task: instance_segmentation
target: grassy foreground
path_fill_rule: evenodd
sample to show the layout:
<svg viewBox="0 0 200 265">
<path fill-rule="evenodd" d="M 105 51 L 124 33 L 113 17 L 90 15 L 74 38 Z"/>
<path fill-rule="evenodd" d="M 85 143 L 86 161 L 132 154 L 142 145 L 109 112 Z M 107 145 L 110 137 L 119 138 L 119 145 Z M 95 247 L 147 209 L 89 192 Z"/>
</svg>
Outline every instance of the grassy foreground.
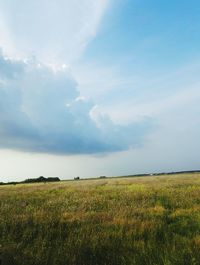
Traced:
<svg viewBox="0 0 200 265">
<path fill-rule="evenodd" d="M 77 181 L 43 184 L 32 184 L 0 187 L 0 241 L 2 256 L 4 264 L 21 265 L 132 265 L 200 265 L 200 174 L 184 174 L 182 175 L 169 176 L 111 179 L 103 179 L 87 181 Z"/>
</svg>

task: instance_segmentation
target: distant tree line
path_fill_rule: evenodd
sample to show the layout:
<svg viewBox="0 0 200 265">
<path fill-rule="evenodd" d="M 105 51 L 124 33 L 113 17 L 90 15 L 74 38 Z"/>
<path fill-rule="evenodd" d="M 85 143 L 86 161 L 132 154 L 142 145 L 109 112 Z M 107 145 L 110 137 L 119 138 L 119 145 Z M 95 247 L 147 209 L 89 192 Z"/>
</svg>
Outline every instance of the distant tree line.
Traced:
<svg viewBox="0 0 200 265">
<path fill-rule="evenodd" d="M 33 178 L 27 179 L 23 181 L 19 182 L 7 182 L 9 183 L 0 182 L 0 185 L 13 185 L 20 184 L 35 183 L 41 183 L 54 182 L 58 182 L 61 180 L 57 177 L 50 177 L 46 178 L 42 176 L 41 176 L 37 178 Z"/>
<path fill-rule="evenodd" d="M 61 180 L 57 177 L 50 177 L 46 178 L 42 176 L 41 176 L 38 178 L 27 179 L 21 183 L 34 183 L 49 182 L 57 182 Z"/>
<path fill-rule="evenodd" d="M 150 173 L 138 174 L 123 176 L 124 177 L 138 177 L 153 176 L 168 175 L 184 174 L 189 174 L 200 173 L 200 170 L 193 170 L 189 171 L 178 171 L 168 172 L 152 173 L 148 174 Z"/>
</svg>

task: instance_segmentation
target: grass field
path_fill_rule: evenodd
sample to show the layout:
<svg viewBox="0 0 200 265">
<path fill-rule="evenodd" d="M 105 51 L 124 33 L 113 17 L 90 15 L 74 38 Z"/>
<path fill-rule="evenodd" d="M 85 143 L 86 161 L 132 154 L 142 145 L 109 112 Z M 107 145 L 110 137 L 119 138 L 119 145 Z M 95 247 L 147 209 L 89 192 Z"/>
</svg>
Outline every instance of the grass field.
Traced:
<svg viewBox="0 0 200 265">
<path fill-rule="evenodd" d="M 200 174 L 181 174 L 183 175 L 148 177 L 105 179 L 81 181 L 70 181 L 55 183 L 0 186 L 0 241 L 3 263 L 15 265 L 149 265 L 200 265 Z"/>
</svg>

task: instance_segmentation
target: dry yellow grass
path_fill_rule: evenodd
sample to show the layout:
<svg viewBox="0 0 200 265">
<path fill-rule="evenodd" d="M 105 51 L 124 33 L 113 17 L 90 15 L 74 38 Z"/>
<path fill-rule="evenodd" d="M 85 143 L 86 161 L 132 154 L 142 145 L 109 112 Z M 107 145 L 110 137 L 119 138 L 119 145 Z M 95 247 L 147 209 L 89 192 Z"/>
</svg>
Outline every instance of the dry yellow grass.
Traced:
<svg viewBox="0 0 200 265">
<path fill-rule="evenodd" d="M 138 265 L 183 265 L 200 265 L 200 174 L 183 174 L 181 175 L 173 175 L 130 178 L 119 178 L 78 181 L 65 181 L 58 183 L 25 184 L 6 186 L 0 186 L 0 242 L 5 256 L 13 256 L 12 264 L 21 265 L 95 265 L 119 265 L 123 264 Z"/>
</svg>

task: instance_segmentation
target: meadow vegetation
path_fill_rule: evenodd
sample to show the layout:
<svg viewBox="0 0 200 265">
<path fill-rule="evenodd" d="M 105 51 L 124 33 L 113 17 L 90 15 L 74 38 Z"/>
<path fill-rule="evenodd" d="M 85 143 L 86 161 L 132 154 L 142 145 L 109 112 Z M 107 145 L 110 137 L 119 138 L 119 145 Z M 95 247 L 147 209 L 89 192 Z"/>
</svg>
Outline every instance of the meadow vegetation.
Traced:
<svg viewBox="0 0 200 265">
<path fill-rule="evenodd" d="M 181 174 L 183 175 L 142 177 L 134 178 L 120 178 L 77 181 L 70 181 L 54 183 L 25 184 L 4 186 L 0 186 L 0 242 L 3 259 L 9 261 L 14 265 L 191 265 L 200 265 L 200 174 Z"/>
</svg>

